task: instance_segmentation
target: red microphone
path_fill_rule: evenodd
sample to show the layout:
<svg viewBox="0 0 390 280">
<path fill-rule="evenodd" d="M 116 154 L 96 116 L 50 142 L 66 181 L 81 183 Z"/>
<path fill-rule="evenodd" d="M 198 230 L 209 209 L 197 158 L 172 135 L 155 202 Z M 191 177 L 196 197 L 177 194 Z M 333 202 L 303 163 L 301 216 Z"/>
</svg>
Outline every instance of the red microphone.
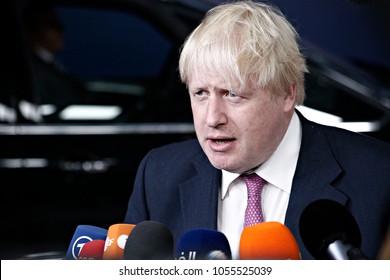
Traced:
<svg viewBox="0 0 390 280">
<path fill-rule="evenodd" d="M 269 221 L 271 222 L 264 222 L 246 227 L 241 234 L 239 252 L 240 250 L 240 259 L 245 260 L 301 260 L 299 249 L 296 239 L 288 228 L 284 225 L 278 222 Z"/>
<path fill-rule="evenodd" d="M 103 257 L 104 248 L 105 244 L 105 240 L 93 240 L 86 243 L 85 244 L 82 248 L 78 256 L 79 261 L 80 260 L 101 260 Z"/>
</svg>

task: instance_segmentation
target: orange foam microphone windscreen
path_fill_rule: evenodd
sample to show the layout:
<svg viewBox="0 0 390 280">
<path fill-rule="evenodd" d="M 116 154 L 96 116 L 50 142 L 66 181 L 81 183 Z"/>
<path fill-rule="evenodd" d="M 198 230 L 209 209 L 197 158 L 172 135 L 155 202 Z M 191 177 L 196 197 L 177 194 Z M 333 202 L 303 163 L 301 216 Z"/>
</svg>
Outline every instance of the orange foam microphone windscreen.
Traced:
<svg viewBox="0 0 390 280">
<path fill-rule="evenodd" d="M 299 260 L 301 259 L 298 245 L 295 238 L 289 229 L 284 225 L 278 222 L 271 221 L 269 222 L 264 222 L 246 227 L 241 234 L 239 251 L 240 253 L 240 259 L 245 260 Z"/>
<path fill-rule="evenodd" d="M 131 232 L 135 226 L 134 224 L 112 224 L 108 229 L 108 231 L 104 250 L 103 257 L 104 260 L 119 260 L 123 259 L 124 250 L 127 240 L 128 236 Z"/>
</svg>

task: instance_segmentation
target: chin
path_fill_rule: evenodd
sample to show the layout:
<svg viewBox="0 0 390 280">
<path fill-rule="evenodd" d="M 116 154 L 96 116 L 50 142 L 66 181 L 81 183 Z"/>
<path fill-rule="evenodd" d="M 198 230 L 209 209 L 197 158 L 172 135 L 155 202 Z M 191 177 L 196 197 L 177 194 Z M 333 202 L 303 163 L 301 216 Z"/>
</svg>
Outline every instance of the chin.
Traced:
<svg viewBox="0 0 390 280">
<path fill-rule="evenodd" d="M 221 162 L 216 163 L 211 161 L 212 164 L 215 168 L 223 170 L 234 173 L 239 173 L 239 169 L 235 166 L 225 164 L 227 163 L 225 162 L 221 163 Z"/>
<path fill-rule="evenodd" d="M 226 170 L 226 171 L 234 173 L 239 173 L 239 170 L 243 169 L 242 168 L 242 164 L 235 162 L 233 162 L 231 157 L 226 155 L 216 155 L 216 154 L 212 152 L 209 154 L 207 154 L 208 158 L 210 162 L 215 168 L 220 169 Z"/>
</svg>

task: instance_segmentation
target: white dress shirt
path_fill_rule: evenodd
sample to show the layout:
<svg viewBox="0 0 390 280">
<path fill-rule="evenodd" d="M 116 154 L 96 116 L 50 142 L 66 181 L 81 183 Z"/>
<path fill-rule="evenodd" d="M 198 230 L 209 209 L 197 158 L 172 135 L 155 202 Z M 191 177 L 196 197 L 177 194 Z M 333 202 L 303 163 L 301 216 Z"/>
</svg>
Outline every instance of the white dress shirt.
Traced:
<svg viewBox="0 0 390 280">
<path fill-rule="evenodd" d="M 292 182 L 295 171 L 299 153 L 301 141 L 301 126 L 299 118 L 295 112 L 294 113 L 286 133 L 280 144 L 270 158 L 255 170 L 255 173 L 268 182 L 264 187 L 261 199 L 264 221 L 276 221 L 284 223 L 286 213 L 289 200 Z M 222 170 L 222 184 L 219 195 L 218 212 L 218 230 L 225 234 L 229 242 L 232 252 L 232 259 L 239 259 L 239 242 L 243 228 L 245 211 L 247 203 L 247 189 L 243 179 L 239 178 L 240 174 L 232 173 Z"/>
</svg>

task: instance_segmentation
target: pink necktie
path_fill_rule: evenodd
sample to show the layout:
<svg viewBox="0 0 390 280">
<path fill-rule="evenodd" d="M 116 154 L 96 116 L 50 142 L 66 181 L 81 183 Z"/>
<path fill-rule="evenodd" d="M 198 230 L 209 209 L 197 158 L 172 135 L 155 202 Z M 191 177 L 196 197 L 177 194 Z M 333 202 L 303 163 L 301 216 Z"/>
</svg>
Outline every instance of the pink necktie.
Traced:
<svg viewBox="0 0 390 280">
<path fill-rule="evenodd" d="M 244 227 L 260 223 L 264 221 L 261 205 L 261 193 L 263 188 L 266 183 L 267 182 L 255 173 L 247 175 L 241 175 L 245 182 L 247 186 L 248 194 L 248 198 L 247 207 L 245 212 L 245 216 Z"/>
</svg>

